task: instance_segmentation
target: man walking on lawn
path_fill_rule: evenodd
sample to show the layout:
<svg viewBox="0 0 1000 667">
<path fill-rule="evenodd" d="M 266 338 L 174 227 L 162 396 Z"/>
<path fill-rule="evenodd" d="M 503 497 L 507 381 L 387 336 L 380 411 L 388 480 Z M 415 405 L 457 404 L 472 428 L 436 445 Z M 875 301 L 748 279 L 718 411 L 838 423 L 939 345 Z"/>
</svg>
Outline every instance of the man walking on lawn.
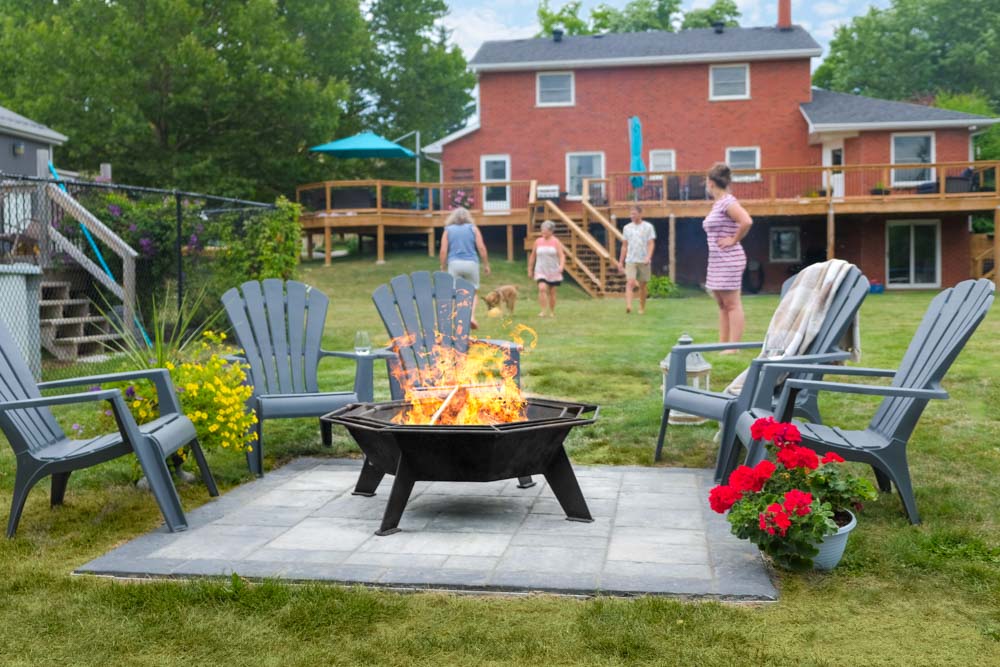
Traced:
<svg viewBox="0 0 1000 667">
<path fill-rule="evenodd" d="M 651 275 L 651 262 L 654 250 L 656 234 L 652 224 L 641 219 L 641 207 L 637 204 L 632 206 L 630 213 L 631 222 L 625 225 L 622 233 L 624 238 L 617 266 L 618 271 L 622 271 L 624 267 L 627 282 L 625 291 L 626 313 L 632 313 L 633 290 L 639 289 L 639 314 L 644 314 L 647 294 L 647 285 Z"/>
</svg>

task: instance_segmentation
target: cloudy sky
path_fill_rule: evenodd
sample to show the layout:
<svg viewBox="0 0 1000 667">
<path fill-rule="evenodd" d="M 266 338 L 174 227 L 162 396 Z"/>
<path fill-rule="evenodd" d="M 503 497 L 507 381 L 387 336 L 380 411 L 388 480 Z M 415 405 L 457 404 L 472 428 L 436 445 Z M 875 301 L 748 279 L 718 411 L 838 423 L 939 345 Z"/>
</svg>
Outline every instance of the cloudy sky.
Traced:
<svg viewBox="0 0 1000 667">
<path fill-rule="evenodd" d="M 538 30 L 536 15 L 539 0 L 448 0 L 451 12 L 444 22 L 453 32 L 453 39 L 470 59 L 483 41 L 523 38 L 533 36 Z M 806 28 L 825 49 L 838 25 L 848 22 L 851 17 L 867 12 L 869 6 L 886 7 L 890 0 L 793 0 L 793 22 Z M 736 0 L 742 14 L 740 21 L 742 26 L 760 26 L 775 24 L 778 0 Z M 628 0 L 583 0 L 583 15 L 588 16 L 590 7 L 603 3 L 618 7 L 624 6 Z M 711 0 L 684 0 L 684 9 L 705 7 L 711 4 Z M 553 7 L 560 7 L 566 0 L 549 0 Z"/>
</svg>

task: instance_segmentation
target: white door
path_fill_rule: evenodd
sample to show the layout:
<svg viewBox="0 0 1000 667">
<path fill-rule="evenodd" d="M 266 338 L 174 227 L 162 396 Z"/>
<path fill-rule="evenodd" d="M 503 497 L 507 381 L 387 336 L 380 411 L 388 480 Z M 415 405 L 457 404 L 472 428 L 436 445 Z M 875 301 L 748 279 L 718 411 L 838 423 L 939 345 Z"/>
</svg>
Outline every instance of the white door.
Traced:
<svg viewBox="0 0 1000 667">
<path fill-rule="evenodd" d="M 823 167 L 838 167 L 844 165 L 844 141 L 841 139 L 823 143 Z M 824 172 L 824 187 L 830 189 L 833 197 L 839 198 L 844 196 L 844 174 L 842 170 L 833 168 Z"/>
<path fill-rule="evenodd" d="M 507 213 L 510 209 L 510 155 L 486 155 L 481 157 L 481 179 L 484 183 L 495 182 L 500 182 L 504 185 L 484 185 L 482 191 L 483 209 L 484 213 Z"/>
</svg>

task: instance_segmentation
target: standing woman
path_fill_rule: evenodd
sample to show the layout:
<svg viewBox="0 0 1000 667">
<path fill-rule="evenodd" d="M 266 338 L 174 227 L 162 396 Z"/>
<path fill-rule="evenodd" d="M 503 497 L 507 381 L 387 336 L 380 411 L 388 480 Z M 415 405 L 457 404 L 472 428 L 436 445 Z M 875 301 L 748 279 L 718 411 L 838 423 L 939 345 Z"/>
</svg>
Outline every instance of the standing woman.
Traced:
<svg viewBox="0 0 1000 667">
<path fill-rule="evenodd" d="M 554 235 L 555 223 L 550 220 L 544 220 L 541 225 L 541 235 L 535 241 L 528 260 L 528 277 L 537 281 L 540 310 L 539 317 L 545 317 L 547 308 L 549 317 L 554 317 L 554 310 L 556 303 L 556 288 L 562 283 L 565 264 L 565 252 L 562 244 Z"/>
<path fill-rule="evenodd" d="M 708 191 L 715 201 L 709 214 L 702 223 L 708 242 L 708 262 L 706 288 L 711 290 L 719 308 L 720 342 L 738 342 L 742 337 L 745 321 L 741 298 L 742 277 L 747 261 L 745 252 L 740 242 L 749 231 L 754 221 L 728 189 L 732 179 L 730 167 L 724 163 L 716 163 L 707 174 Z M 735 354 L 736 350 L 727 350 L 722 354 Z"/>
<path fill-rule="evenodd" d="M 447 217 L 439 254 L 441 270 L 446 271 L 454 277 L 466 280 L 473 284 L 476 291 L 474 295 L 471 323 L 472 329 L 479 328 L 475 315 L 478 300 L 478 292 L 480 284 L 480 257 L 486 276 L 491 274 L 486 247 L 481 234 L 467 209 L 460 207 L 453 210 Z"/>
</svg>

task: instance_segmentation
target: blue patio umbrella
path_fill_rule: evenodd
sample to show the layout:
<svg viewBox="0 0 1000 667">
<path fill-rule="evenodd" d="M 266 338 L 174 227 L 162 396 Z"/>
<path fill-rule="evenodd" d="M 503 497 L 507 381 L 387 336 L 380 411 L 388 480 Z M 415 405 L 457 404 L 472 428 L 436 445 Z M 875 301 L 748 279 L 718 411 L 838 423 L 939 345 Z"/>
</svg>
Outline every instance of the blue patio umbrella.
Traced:
<svg viewBox="0 0 1000 667">
<path fill-rule="evenodd" d="M 353 136 L 310 148 L 310 152 L 321 152 L 344 158 L 412 158 L 416 157 L 415 153 L 372 132 L 366 131 Z"/>
<path fill-rule="evenodd" d="M 642 129 L 640 120 L 637 116 L 633 116 L 628 120 L 629 128 L 630 152 L 630 171 L 635 172 L 646 172 L 646 167 L 642 158 Z M 645 179 L 641 176 L 632 176 L 630 180 L 633 188 L 639 188 L 643 186 Z"/>
</svg>

